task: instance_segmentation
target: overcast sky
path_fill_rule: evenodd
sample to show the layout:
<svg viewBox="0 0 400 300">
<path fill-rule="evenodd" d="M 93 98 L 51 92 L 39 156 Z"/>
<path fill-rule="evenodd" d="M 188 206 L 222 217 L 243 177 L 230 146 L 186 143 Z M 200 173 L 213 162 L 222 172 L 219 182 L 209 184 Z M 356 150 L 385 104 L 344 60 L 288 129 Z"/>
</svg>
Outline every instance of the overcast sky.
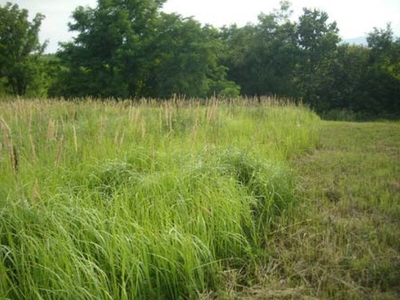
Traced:
<svg viewBox="0 0 400 300">
<path fill-rule="evenodd" d="M 342 38 L 347 39 L 364 36 L 375 27 L 385 28 L 387 23 L 391 23 L 396 36 L 400 37 L 400 0 L 291 0 L 294 20 L 301 14 L 303 7 L 320 9 L 327 12 L 330 17 L 330 21 L 337 21 Z M 235 23 L 242 26 L 249 22 L 256 23 L 257 17 L 261 12 L 270 13 L 275 8 L 279 8 L 279 0 L 168 0 L 162 9 L 167 12 L 175 12 L 185 16 L 192 16 L 202 23 L 207 23 L 219 27 Z M 0 0 L 0 5 L 4 6 L 6 2 L 18 3 L 19 7 L 29 9 L 31 19 L 39 12 L 45 15 L 46 19 L 42 22 L 40 40 L 49 40 L 49 45 L 46 52 L 55 52 L 58 47 L 58 42 L 71 40 L 73 33 L 68 32 L 67 23 L 71 21 L 70 16 L 73 11 L 78 5 L 95 7 L 98 0 Z"/>
</svg>

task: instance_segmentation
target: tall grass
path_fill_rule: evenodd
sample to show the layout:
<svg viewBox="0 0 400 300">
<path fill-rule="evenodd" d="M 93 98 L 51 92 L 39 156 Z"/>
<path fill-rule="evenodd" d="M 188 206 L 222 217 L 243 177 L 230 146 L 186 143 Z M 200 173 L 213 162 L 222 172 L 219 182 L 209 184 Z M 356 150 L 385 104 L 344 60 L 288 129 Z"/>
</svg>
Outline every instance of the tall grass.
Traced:
<svg viewBox="0 0 400 300">
<path fill-rule="evenodd" d="M 270 220 L 292 206 L 294 186 L 293 178 L 286 164 L 287 159 L 314 148 L 317 142 L 316 125 L 319 119 L 306 108 L 267 98 L 260 103 L 250 99 L 223 101 L 212 99 L 206 102 L 194 100 L 187 102 L 176 99 L 166 102 L 143 100 L 138 103 L 120 102 L 16 100 L 1 102 L 0 177 L 0 297 L 15 299 L 159 299 L 195 298 L 208 291 L 218 291 L 223 272 L 232 268 L 251 270 L 263 254 L 262 247 L 267 241 Z"/>
</svg>

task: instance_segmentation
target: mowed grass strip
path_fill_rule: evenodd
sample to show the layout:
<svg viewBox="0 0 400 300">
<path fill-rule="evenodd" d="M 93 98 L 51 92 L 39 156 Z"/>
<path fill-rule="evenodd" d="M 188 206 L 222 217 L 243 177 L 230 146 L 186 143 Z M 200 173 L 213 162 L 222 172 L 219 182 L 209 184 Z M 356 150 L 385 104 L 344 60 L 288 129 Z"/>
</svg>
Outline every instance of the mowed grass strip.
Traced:
<svg viewBox="0 0 400 300">
<path fill-rule="evenodd" d="M 291 166 L 297 174 L 297 187 L 296 194 L 298 206 L 277 219 L 275 229 L 270 232 L 269 243 L 266 248 L 270 255 L 252 286 L 241 291 L 240 296 L 246 299 L 400 299 L 400 123 L 368 123 L 322 122 L 320 129 L 320 143 L 313 153 L 291 159 Z"/>
</svg>

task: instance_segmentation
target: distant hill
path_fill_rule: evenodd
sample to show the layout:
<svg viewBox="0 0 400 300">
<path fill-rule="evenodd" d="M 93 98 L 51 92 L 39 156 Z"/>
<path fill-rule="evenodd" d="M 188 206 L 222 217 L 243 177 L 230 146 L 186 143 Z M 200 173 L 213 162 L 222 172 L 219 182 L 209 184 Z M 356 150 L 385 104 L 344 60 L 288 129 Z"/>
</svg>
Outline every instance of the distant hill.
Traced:
<svg viewBox="0 0 400 300">
<path fill-rule="evenodd" d="M 358 38 L 344 39 L 343 38 L 343 42 L 346 43 L 358 45 L 366 45 L 368 44 L 367 41 L 366 37 L 356 37 Z"/>
</svg>

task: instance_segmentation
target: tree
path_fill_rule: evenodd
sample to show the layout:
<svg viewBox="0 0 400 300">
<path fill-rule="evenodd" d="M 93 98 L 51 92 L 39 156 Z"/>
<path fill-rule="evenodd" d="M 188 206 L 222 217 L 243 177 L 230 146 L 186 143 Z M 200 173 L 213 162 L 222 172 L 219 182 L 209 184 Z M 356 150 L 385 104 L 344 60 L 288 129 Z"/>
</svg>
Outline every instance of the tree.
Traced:
<svg viewBox="0 0 400 300">
<path fill-rule="evenodd" d="M 226 66 L 228 69 L 227 78 L 240 85 L 242 94 L 252 96 L 256 94 L 256 92 L 252 84 L 254 80 L 253 75 L 251 71 L 253 58 L 252 55 L 253 45 L 255 38 L 255 27 L 249 24 L 241 28 L 240 28 L 235 24 L 228 27 L 221 28 L 219 33 L 223 46 L 221 54 L 219 58 L 222 65 Z"/>
<path fill-rule="evenodd" d="M 334 62 L 332 72 L 333 74 L 329 76 L 334 78 L 333 92 L 325 96 L 330 98 L 331 108 L 346 109 L 356 112 L 360 112 L 360 106 L 365 98 L 365 91 L 362 86 L 362 82 L 367 71 L 368 65 L 369 49 L 363 46 L 343 44 L 338 46 L 337 57 L 333 60 Z"/>
<path fill-rule="evenodd" d="M 391 26 L 389 23 L 385 29 L 380 29 L 374 28 L 373 32 L 369 33 L 367 40 L 370 52 L 367 71 L 363 79 L 363 83 L 362 87 L 366 93 L 366 97 L 362 104 L 361 109 L 376 114 L 400 115 L 400 39 L 395 40 Z"/>
<path fill-rule="evenodd" d="M 39 41 L 38 34 L 40 29 L 41 23 L 44 18 L 43 14 L 37 14 L 31 22 L 28 19 L 28 10 L 19 8 L 17 4 L 8 3 L 3 7 L 0 6 L 0 78 L 5 78 L 5 82 L 6 86 L 11 87 L 12 91 L 15 95 L 21 96 L 25 94 L 32 83 L 41 75 L 42 71 L 40 60 L 40 56 L 44 51 L 47 43 L 41 44 Z"/>
<path fill-rule="evenodd" d="M 243 94 L 250 96 L 263 95 L 271 94 L 281 96 L 293 96 L 295 92 L 293 84 L 293 72 L 298 54 L 298 50 L 296 44 L 295 25 L 290 20 L 290 4 L 286 1 L 282 1 L 280 9 L 276 10 L 272 13 L 268 14 L 261 14 L 256 25 L 249 24 L 241 28 L 234 25 L 228 28 L 224 27 L 221 31 L 221 38 L 225 45 L 223 62 L 229 69 L 228 74 L 228 78 L 233 80 L 241 86 Z"/>
<path fill-rule="evenodd" d="M 328 23 L 329 17 L 327 13 L 316 9 L 312 10 L 304 8 L 303 13 L 300 17 L 297 27 L 297 34 L 298 46 L 301 51 L 301 58 L 297 67 L 297 75 L 298 87 L 301 92 L 304 101 L 311 104 L 317 111 L 320 111 L 329 108 L 329 99 L 326 98 L 319 87 L 329 84 L 326 80 L 332 80 L 326 76 L 325 71 L 330 63 L 335 57 L 338 43 L 341 41 L 338 35 L 338 30 L 336 22 Z"/>
<path fill-rule="evenodd" d="M 298 60 L 299 55 L 299 51 L 296 45 L 296 35 L 295 33 L 296 27 L 294 23 L 290 21 L 291 12 L 289 2 L 283 1 L 279 10 L 275 10 L 273 13 L 266 15 L 262 13 L 259 17 L 259 23 L 256 27 L 256 36 L 254 53 L 257 58 L 257 62 L 254 67 L 254 70 L 258 70 L 258 78 L 257 95 L 273 94 L 281 97 L 292 97 L 296 96 L 296 90 L 294 84 L 294 70 Z"/>
<path fill-rule="evenodd" d="M 111 97 L 124 98 L 155 97 L 167 98 L 177 94 L 193 97 L 205 97 L 213 93 L 233 92 L 237 86 L 232 82 L 226 80 L 226 69 L 219 65 L 217 57 L 220 46 L 216 30 L 209 26 L 202 27 L 198 22 L 191 18 L 184 19 L 178 15 L 160 13 L 159 9 L 164 0 L 100 0 L 96 9 L 79 7 L 73 12 L 74 23 L 69 24 L 71 30 L 78 31 L 78 35 L 73 42 L 63 44 L 58 56 L 63 64 L 63 71 L 60 76 L 60 85 L 63 89 L 57 91 L 65 96 L 72 97 L 92 96 L 103 98 Z"/>
<path fill-rule="evenodd" d="M 153 97 L 169 98 L 174 94 L 183 95 L 187 97 L 204 97 L 223 94 L 237 95 L 239 91 L 238 87 L 232 82 L 226 81 L 226 68 L 220 65 L 218 61 L 218 55 L 221 51 L 221 43 L 218 37 L 218 31 L 210 26 L 206 26 L 202 27 L 201 24 L 192 18 L 183 18 L 179 15 L 162 13 L 158 19 L 157 32 L 154 38 L 153 50 L 150 55 L 153 60 L 153 65 L 151 71 L 151 76 L 146 84 L 147 90 L 147 94 Z"/>
<path fill-rule="evenodd" d="M 325 60 L 321 63 L 316 71 L 316 77 L 314 83 L 314 92 L 320 102 L 315 103 L 318 110 L 322 112 L 326 112 L 330 110 L 341 110 L 358 111 L 360 101 L 365 97 L 361 87 L 362 80 L 367 69 L 369 50 L 362 46 L 344 44 L 340 44 L 335 52 L 330 59 Z"/>
<path fill-rule="evenodd" d="M 147 73 L 151 62 L 148 57 L 150 50 L 150 42 L 154 33 L 154 24 L 158 14 L 158 9 L 165 0 L 99 0 L 97 8 L 79 7 L 72 14 L 74 22 L 69 24 L 70 30 L 79 32 L 73 42 L 66 43 L 61 45 L 62 49 L 58 54 L 65 68 L 65 72 L 60 76 L 65 90 L 61 92 L 67 97 L 92 96 L 105 98 L 110 97 L 138 97 L 142 96 L 143 85 L 148 75 Z"/>
</svg>

